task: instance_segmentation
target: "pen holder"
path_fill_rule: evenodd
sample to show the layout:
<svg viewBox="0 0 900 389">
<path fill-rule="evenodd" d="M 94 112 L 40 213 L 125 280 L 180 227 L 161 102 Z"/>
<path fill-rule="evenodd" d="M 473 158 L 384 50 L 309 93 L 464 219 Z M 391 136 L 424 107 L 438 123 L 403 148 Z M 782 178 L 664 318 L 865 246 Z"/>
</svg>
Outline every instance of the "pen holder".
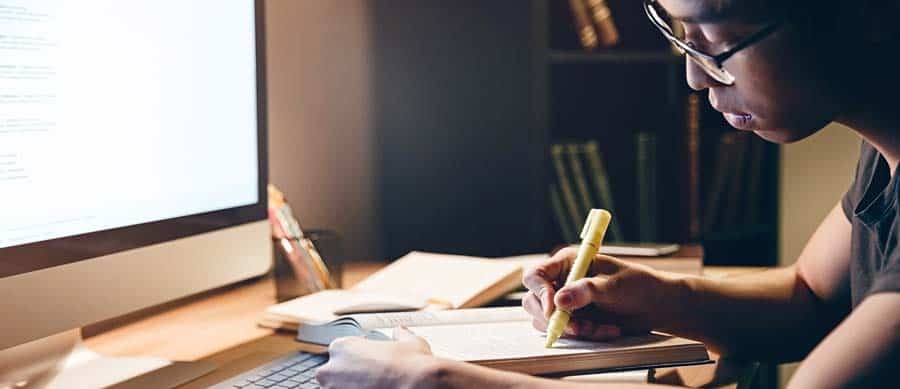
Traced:
<svg viewBox="0 0 900 389">
<path fill-rule="evenodd" d="M 276 287 L 276 300 L 281 302 L 329 288 L 318 266 L 327 266 L 327 272 L 332 280 L 339 283 L 341 268 L 341 244 L 339 235 L 331 231 L 312 230 L 307 232 L 306 237 L 318 253 L 322 263 L 318 264 L 314 253 L 310 253 L 305 243 L 298 239 L 272 237 L 273 253 L 273 275 Z"/>
</svg>

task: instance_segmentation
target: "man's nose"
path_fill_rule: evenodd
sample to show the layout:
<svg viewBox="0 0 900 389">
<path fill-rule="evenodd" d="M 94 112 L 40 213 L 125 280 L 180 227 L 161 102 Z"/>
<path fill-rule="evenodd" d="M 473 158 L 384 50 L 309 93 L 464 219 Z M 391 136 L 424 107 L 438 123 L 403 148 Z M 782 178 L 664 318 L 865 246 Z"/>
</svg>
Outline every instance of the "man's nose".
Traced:
<svg viewBox="0 0 900 389">
<path fill-rule="evenodd" d="M 695 91 L 701 91 L 716 86 L 720 86 L 724 85 L 713 78 L 688 56 L 685 61 L 686 63 L 686 77 L 688 85 Z"/>
</svg>

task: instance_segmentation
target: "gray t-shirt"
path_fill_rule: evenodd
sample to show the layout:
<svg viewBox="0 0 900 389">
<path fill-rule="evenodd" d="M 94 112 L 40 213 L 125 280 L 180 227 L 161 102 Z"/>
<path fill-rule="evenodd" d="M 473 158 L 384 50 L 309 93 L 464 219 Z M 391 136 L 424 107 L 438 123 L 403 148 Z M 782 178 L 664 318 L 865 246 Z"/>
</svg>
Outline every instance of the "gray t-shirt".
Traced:
<svg viewBox="0 0 900 389">
<path fill-rule="evenodd" d="M 854 182 L 842 200 L 842 208 L 847 218 L 852 224 L 850 279 L 852 306 L 856 307 L 868 296 L 878 293 L 889 292 L 900 292 L 900 225 L 900 207 L 897 202 L 900 198 L 900 180 L 897 173 L 892 176 L 886 161 L 870 143 L 863 141 L 860 157 Z"/>
<path fill-rule="evenodd" d="M 852 225 L 850 276 L 850 289 L 853 308 L 857 307 L 866 297 L 879 293 L 900 292 L 900 215 L 900 204 L 900 174 L 891 175 L 890 169 L 886 161 L 870 143 L 863 141 L 855 180 L 842 200 L 843 211 Z M 870 374 L 850 384 L 849 388 L 898 388 L 897 368 L 900 364 L 900 345 L 894 344 L 891 350 L 876 362 L 878 366 L 871 366 Z"/>
</svg>

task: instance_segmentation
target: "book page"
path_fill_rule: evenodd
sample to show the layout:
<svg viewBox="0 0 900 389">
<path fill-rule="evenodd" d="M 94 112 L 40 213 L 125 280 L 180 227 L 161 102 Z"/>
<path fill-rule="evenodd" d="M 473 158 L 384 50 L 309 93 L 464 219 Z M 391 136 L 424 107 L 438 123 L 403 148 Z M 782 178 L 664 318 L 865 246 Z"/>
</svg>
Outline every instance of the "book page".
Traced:
<svg viewBox="0 0 900 389">
<path fill-rule="evenodd" d="M 369 330 L 376 329 L 384 329 L 386 334 L 390 336 L 390 329 L 398 326 L 421 327 L 444 325 L 511 322 L 523 322 L 530 323 L 531 319 L 530 315 L 520 307 L 505 307 L 499 308 L 464 309 L 460 310 L 402 312 L 352 315 L 346 317 L 356 321 L 361 328 Z"/>
<path fill-rule="evenodd" d="M 561 356 L 612 351 L 621 351 L 649 346 L 661 346 L 683 340 L 669 336 L 657 334 L 650 334 L 643 336 L 621 338 L 610 342 L 593 342 L 563 338 L 558 341 L 553 348 L 545 348 L 545 334 L 534 329 L 529 321 L 417 327 L 410 327 L 411 331 L 427 340 L 432 350 L 436 356 L 460 361 L 479 362 L 512 359 L 522 359 L 552 356 Z M 380 328 L 378 331 L 390 336 L 390 330 Z"/>
<path fill-rule="evenodd" d="M 408 296 L 415 299 L 429 300 L 433 304 L 444 305 L 448 308 L 459 308 L 501 281 L 516 274 L 521 278 L 521 266 L 515 263 L 507 263 L 480 258 L 419 252 L 412 252 L 396 261 L 392 264 L 370 276 L 355 286 L 354 290 L 401 296 Z"/>
</svg>

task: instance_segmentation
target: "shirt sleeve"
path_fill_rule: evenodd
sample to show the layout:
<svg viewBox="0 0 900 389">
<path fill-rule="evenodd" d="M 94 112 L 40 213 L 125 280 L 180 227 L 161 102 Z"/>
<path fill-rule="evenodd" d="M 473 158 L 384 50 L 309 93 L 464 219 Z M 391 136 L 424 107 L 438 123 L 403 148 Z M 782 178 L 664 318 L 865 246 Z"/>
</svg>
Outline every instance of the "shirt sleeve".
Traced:
<svg viewBox="0 0 900 389">
<path fill-rule="evenodd" d="M 890 257 L 884 268 L 874 276 L 872 285 L 867 294 L 869 296 L 873 294 L 880 293 L 900 292 L 900 248 L 893 250 L 894 252 Z"/>
<path fill-rule="evenodd" d="M 860 148 L 860 154 L 855 175 L 854 180 L 850 187 L 841 200 L 841 206 L 847 220 L 852 222 L 853 218 L 855 214 L 855 210 L 865 193 L 866 187 L 878 160 L 878 155 L 876 150 L 863 139 Z"/>
</svg>

